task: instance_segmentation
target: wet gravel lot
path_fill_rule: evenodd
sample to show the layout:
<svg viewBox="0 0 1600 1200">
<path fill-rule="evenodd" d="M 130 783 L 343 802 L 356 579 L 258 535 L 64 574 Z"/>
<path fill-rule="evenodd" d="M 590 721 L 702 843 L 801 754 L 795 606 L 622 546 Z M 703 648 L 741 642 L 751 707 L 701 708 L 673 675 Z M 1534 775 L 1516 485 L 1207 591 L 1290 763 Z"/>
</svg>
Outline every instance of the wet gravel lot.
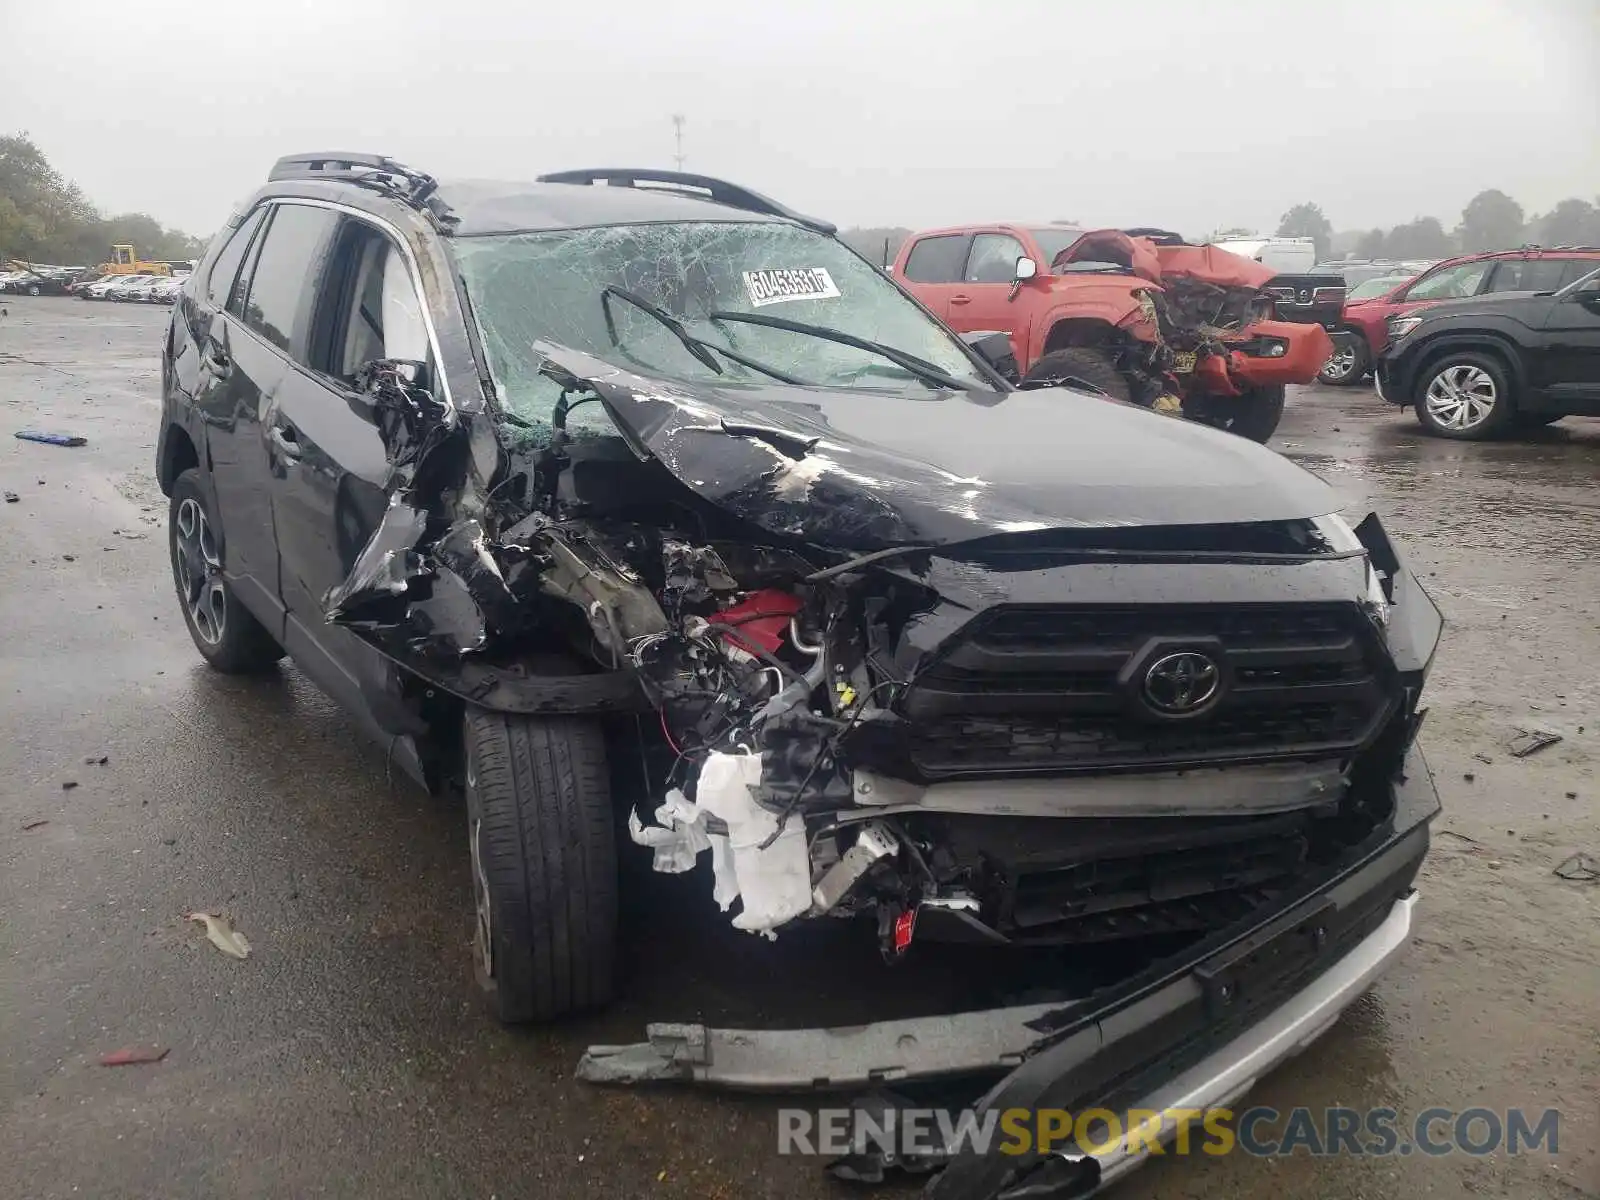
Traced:
<svg viewBox="0 0 1600 1200">
<path fill-rule="evenodd" d="M 701 879 L 645 878 L 626 907 L 624 999 L 604 1016 L 528 1032 L 506 1032 L 482 1012 L 469 971 L 470 903 L 462 813 L 387 775 L 382 753 L 290 666 L 263 680 L 226 679 L 201 667 L 177 608 L 166 558 L 165 503 L 152 478 L 164 309 L 5 296 L 0 324 L 0 487 L 19 496 L 0 510 L 0 1197 L 502 1196 L 823 1197 L 851 1195 L 807 1160 L 776 1157 L 775 1101 L 596 1089 L 571 1079 L 578 1052 L 592 1041 L 635 1041 L 649 1019 L 811 1023 L 864 1018 L 880 1003 L 932 1012 L 962 989 L 937 951 L 889 975 L 864 938 L 802 932 L 770 946 L 725 928 Z M 1570 419 L 1518 442 L 1481 445 L 1432 441 L 1365 389 L 1298 389 L 1274 445 L 1338 487 L 1353 520 L 1377 508 L 1448 618 L 1422 737 L 1445 805 L 1422 879 L 1417 938 L 1401 963 L 1322 1041 L 1254 1089 L 1252 1101 L 1274 1105 L 1561 1109 L 1559 1155 L 1163 1160 L 1114 1191 L 1119 1200 L 1209 1196 L 1338 1198 L 1435 1196 L 1600 1197 L 1600 886 L 1556 879 L 1551 869 L 1576 850 L 1600 853 L 1600 420 Z M 247 962 L 224 958 L 182 914 L 198 907 L 230 914 L 255 947 Z M 101 1068 L 99 1055 L 132 1044 L 171 1048 L 156 1065 Z M 1562 741 L 1524 760 L 1506 753 L 1507 739 L 1531 727 L 1558 733 Z M 88 447 L 67 450 L 12 439 L 28 426 L 85 434 Z"/>
</svg>

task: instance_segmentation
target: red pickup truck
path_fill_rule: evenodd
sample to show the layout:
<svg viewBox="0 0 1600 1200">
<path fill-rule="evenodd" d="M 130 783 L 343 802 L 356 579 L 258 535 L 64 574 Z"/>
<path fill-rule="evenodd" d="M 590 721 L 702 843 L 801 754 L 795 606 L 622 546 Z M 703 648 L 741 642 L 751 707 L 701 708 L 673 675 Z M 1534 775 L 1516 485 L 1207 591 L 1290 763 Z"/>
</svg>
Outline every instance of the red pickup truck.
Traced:
<svg viewBox="0 0 1600 1200">
<path fill-rule="evenodd" d="M 1275 429 L 1282 412 L 1285 384 L 1313 381 L 1334 346 L 1319 325 L 1275 320 L 1274 296 L 1264 290 L 1277 271 L 1215 247 L 1190 245 L 1174 234 L 1153 230 L 1083 230 L 1069 227 L 996 224 L 940 229 L 914 234 L 904 245 L 892 270 L 904 287 L 958 332 L 1002 331 L 1010 335 L 1024 382 L 1078 382 L 1116 398 L 1183 415 L 1264 442 Z"/>
</svg>

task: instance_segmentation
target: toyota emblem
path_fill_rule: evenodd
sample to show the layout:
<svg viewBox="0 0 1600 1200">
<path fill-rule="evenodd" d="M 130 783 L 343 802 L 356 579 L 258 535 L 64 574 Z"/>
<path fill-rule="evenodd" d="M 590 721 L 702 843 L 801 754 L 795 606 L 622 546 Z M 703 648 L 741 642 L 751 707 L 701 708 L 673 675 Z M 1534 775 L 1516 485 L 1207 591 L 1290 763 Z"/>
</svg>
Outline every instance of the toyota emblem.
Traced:
<svg viewBox="0 0 1600 1200">
<path fill-rule="evenodd" d="M 1222 683 L 1222 674 L 1217 662 L 1205 654 L 1194 651 L 1178 651 L 1159 658 L 1148 669 L 1143 680 L 1142 690 L 1145 701 L 1157 713 L 1172 716 L 1185 716 L 1197 713 L 1217 698 Z"/>
</svg>

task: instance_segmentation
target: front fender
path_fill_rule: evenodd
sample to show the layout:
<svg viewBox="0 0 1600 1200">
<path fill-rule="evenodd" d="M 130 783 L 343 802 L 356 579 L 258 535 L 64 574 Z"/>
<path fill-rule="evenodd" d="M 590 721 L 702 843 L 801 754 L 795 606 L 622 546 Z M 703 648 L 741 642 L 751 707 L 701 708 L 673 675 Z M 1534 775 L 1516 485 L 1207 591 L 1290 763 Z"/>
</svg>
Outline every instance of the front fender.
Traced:
<svg viewBox="0 0 1600 1200">
<path fill-rule="evenodd" d="M 1522 339 L 1513 331 L 1516 327 L 1508 321 L 1480 322 L 1469 327 L 1444 325 L 1440 328 L 1422 331 L 1420 337 L 1406 338 L 1390 352 L 1402 393 L 1408 395 L 1427 365 L 1442 355 L 1453 351 L 1492 348 L 1506 361 L 1514 389 L 1521 391 L 1528 384 L 1521 351 Z"/>
</svg>

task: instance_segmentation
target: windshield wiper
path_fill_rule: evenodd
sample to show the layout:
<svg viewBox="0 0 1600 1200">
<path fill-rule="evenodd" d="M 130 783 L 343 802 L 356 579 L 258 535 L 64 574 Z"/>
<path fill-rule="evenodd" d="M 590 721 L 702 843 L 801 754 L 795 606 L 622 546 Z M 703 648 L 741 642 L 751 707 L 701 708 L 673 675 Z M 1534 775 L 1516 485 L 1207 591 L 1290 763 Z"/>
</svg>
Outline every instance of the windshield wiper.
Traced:
<svg viewBox="0 0 1600 1200">
<path fill-rule="evenodd" d="M 930 362 L 903 350 L 825 326 L 814 325 L 761 314 L 720 311 L 707 314 L 709 320 L 738 322 L 763 326 L 814 336 L 877 354 L 895 363 L 929 385 L 959 391 L 970 390 L 968 386 Z"/>
<path fill-rule="evenodd" d="M 614 345 L 620 347 L 609 304 L 609 297 L 614 295 L 628 302 L 655 319 L 676 336 L 693 356 L 718 374 L 723 374 L 723 368 L 709 355 L 712 350 L 756 372 L 790 385 L 805 386 L 805 381 L 759 362 L 729 348 L 695 337 L 673 316 L 637 294 L 609 284 L 601 289 L 601 300 L 609 335 Z"/>
<path fill-rule="evenodd" d="M 655 319 L 677 337 L 683 345 L 696 359 L 719 375 L 724 373 L 723 369 L 703 343 L 690 334 L 678 320 L 646 299 L 634 293 L 612 285 L 601 288 L 601 301 L 609 335 L 614 346 L 620 346 L 608 299 L 613 295 L 628 302 Z"/>
</svg>

